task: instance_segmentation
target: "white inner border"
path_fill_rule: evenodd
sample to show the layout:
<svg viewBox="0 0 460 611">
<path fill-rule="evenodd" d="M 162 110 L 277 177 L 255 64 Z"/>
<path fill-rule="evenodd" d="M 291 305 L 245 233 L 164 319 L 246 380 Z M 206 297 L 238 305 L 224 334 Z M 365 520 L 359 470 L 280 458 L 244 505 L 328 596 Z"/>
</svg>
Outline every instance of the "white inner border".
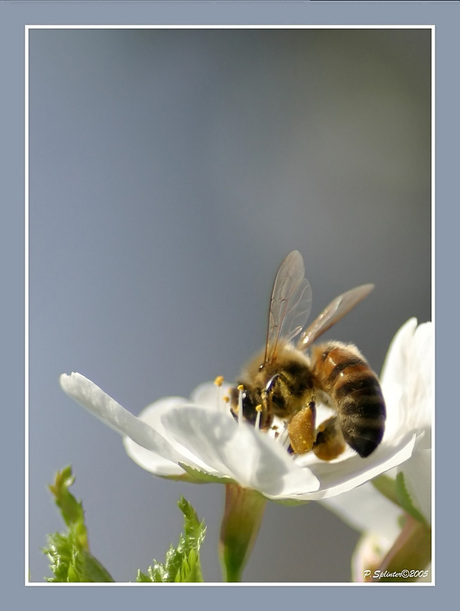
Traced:
<svg viewBox="0 0 460 611">
<path fill-rule="evenodd" d="M 113 29 L 123 30 L 136 29 L 168 29 L 172 30 L 191 29 L 230 29 L 234 30 L 253 29 L 300 29 L 304 30 L 327 29 L 431 29 L 431 232 L 432 248 L 431 259 L 432 289 L 431 298 L 432 318 L 435 322 L 435 266 L 434 262 L 435 244 L 435 25 L 250 25 L 67 25 L 25 25 L 25 160 L 25 222 L 24 226 L 25 254 L 25 359 L 24 367 L 25 377 L 25 541 L 25 586 L 51 586 L 48 582 L 29 582 L 29 575 L 29 403 L 29 192 L 29 34 L 31 30 L 46 29 L 54 30 L 69 29 L 98 29 L 102 30 Z M 432 425 L 433 430 L 432 441 L 432 462 L 431 466 L 432 496 L 431 500 L 432 512 L 432 552 L 431 573 L 432 579 L 430 583 L 382 583 L 378 586 L 404 586 L 435 586 L 435 580 L 435 417 L 433 404 Z M 266 583 L 237 583 L 239 584 L 207 582 L 203 583 L 190 583 L 186 586 L 227 586 L 295 586 L 299 587 L 326 586 L 364 586 L 369 585 L 364 583 L 343 582 L 331 583 L 327 582 L 301 583 L 276 582 Z M 120 586 L 152 587 L 152 584 L 131 582 L 117 582 L 113 583 L 74 583 L 69 585 L 86 587 L 93 586 L 99 587 Z M 434 341 L 433 348 L 433 380 L 435 380 L 435 360 Z M 170 584 L 157 585 L 173 587 L 179 584 Z M 67 585 L 52 583 L 53 587 Z"/>
</svg>

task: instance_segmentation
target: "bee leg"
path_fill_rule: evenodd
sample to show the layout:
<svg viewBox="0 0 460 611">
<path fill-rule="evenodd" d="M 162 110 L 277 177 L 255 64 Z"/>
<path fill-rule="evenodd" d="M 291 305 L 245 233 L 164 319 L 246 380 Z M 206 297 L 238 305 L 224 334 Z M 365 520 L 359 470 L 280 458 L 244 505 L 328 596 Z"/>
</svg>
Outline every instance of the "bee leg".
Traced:
<svg viewBox="0 0 460 611">
<path fill-rule="evenodd" d="M 288 426 L 288 430 L 292 451 L 297 454 L 304 454 L 312 449 L 316 437 L 315 429 L 316 409 L 314 401 L 310 401 L 308 405 L 295 414 L 290 420 Z"/>
<path fill-rule="evenodd" d="M 336 416 L 333 416 L 321 424 L 318 428 L 315 442 L 313 446 L 313 451 L 317 457 L 323 460 L 328 461 L 332 460 L 342 454 L 346 447 L 346 444 L 344 439 Z"/>
</svg>

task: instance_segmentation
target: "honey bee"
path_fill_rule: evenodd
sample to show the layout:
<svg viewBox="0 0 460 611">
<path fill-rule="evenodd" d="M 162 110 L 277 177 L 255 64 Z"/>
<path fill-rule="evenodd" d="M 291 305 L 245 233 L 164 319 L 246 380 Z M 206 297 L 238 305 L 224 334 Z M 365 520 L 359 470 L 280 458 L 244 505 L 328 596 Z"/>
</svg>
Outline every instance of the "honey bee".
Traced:
<svg viewBox="0 0 460 611">
<path fill-rule="evenodd" d="M 364 357 L 354 345 L 333 341 L 313 346 L 319 336 L 334 325 L 374 289 L 372 284 L 361 285 L 342 294 L 332 301 L 307 328 L 303 330 L 311 309 L 311 286 L 305 277 L 303 260 L 299 251 L 292 251 L 283 261 L 276 275 L 270 300 L 267 335 L 264 349 L 253 358 L 242 372 L 238 385 L 230 391 L 230 408 L 235 418 L 240 417 L 265 431 L 274 426 L 275 417 L 284 421 L 289 437 L 291 453 L 303 454 L 312 450 L 318 458 L 328 461 L 337 457 L 349 446 L 362 457 L 367 457 L 376 449 L 383 437 L 386 414 L 385 404 L 378 379 Z M 336 414 L 316 427 L 316 406 L 318 402 L 332 408 Z"/>
</svg>

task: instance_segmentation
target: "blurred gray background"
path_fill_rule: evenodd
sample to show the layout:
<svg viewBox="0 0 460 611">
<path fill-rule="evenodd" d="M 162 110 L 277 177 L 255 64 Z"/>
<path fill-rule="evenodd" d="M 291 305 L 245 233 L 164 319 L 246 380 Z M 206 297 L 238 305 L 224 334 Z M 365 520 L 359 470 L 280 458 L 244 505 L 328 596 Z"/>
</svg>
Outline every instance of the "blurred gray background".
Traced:
<svg viewBox="0 0 460 611">
<path fill-rule="evenodd" d="M 58 30 L 30 31 L 30 389 L 29 438 L 30 576 L 34 582 L 49 574 L 47 560 L 41 553 L 47 533 L 64 528 L 47 488 L 56 470 L 70 463 L 77 478 L 72 492 L 84 502 L 92 550 L 118 581 L 134 581 L 137 567 L 145 570 L 154 557 L 162 561 L 168 546 L 177 542 L 183 519 L 175 503 L 184 494 L 209 525 L 201 560 L 206 581 L 221 581 L 217 544 L 224 497 L 223 486 L 181 484 L 155 478 L 135 465 L 124 453 L 122 439 L 67 398 L 57 385 L 60 372 L 80 371 L 135 413 L 161 395 L 187 395 L 199 383 L 221 374 L 230 381 L 264 340 L 269 294 L 277 266 L 291 249 L 301 250 L 313 290 L 313 315 L 338 294 L 360 283 L 375 282 L 376 290 L 327 336 L 356 343 L 379 372 L 389 343 L 396 330 L 412 315 L 424 321 L 431 317 L 430 31 L 426 29 Z M 350 556 L 359 535 L 317 503 L 291 508 L 268 503 L 261 531 L 243 579 L 249 582 L 349 581 Z"/>
</svg>

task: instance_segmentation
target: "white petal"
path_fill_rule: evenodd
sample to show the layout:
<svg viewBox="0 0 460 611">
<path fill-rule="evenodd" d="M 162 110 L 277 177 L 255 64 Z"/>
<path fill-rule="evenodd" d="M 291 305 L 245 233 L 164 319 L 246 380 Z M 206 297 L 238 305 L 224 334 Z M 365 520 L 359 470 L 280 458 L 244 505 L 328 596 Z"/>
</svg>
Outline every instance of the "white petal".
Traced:
<svg viewBox="0 0 460 611">
<path fill-rule="evenodd" d="M 423 445 L 426 449 L 431 448 L 431 429 L 434 416 L 434 348 L 433 326 L 432 323 L 425 323 L 418 326 L 414 334 L 413 345 L 414 358 L 416 359 L 416 369 L 419 374 L 411 376 L 412 387 L 408 389 L 409 396 L 411 396 L 412 408 L 410 411 L 410 424 L 414 429 L 425 430 L 426 432 L 423 439 Z"/>
<path fill-rule="evenodd" d="M 149 425 L 134 416 L 87 378 L 78 373 L 72 373 L 71 375 L 61 374 L 60 379 L 60 385 L 67 394 L 101 420 L 121 435 L 126 435 L 141 446 L 164 457 L 173 462 L 177 462 L 179 456 L 169 442 Z"/>
<path fill-rule="evenodd" d="M 381 494 L 372 484 L 369 482 L 345 493 L 325 500 L 321 503 L 353 528 L 361 532 L 367 533 L 371 532 L 376 536 L 384 538 L 389 541 L 394 541 L 398 535 L 401 529 L 398 521 L 403 512 L 400 508 Z"/>
<path fill-rule="evenodd" d="M 231 388 L 231 384 L 224 383 L 219 387 L 213 382 L 205 382 L 196 387 L 192 393 L 189 402 L 200 406 L 207 407 L 215 410 L 220 408 L 224 409 L 228 409 L 228 404 L 224 403 L 223 397 L 228 394 Z"/>
<path fill-rule="evenodd" d="M 381 383 L 383 392 L 388 409 L 386 427 L 386 434 L 392 436 L 403 430 L 417 431 L 420 436 L 420 441 L 424 447 L 431 447 L 431 426 L 434 404 L 433 398 L 434 356 L 433 326 L 431 322 L 422 324 L 417 327 L 417 320 L 413 318 L 407 321 L 396 334 L 389 348 L 382 372 Z"/>
<path fill-rule="evenodd" d="M 241 486 L 252 488 L 259 491 L 269 498 L 285 498 L 304 492 L 318 489 L 318 482 L 308 469 L 299 468 L 281 445 L 249 424 L 243 423 L 239 424 L 230 416 L 224 412 L 205 410 L 195 405 L 185 409 L 172 408 L 163 418 L 163 423 L 168 432 L 168 438 L 179 444 L 183 453 L 190 452 L 189 459 L 201 462 L 208 470 L 214 468 L 217 474 L 235 479 Z"/>
<path fill-rule="evenodd" d="M 364 459 L 356 454 L 338 463 L 321 461 L 309 465 L 312 472 L 320 481 L 320 489 L 316 492 L 300 495 L 300 499 L 313 500 L 328 498 L 348 491 L 399 465 L 409 459 L 412 454 L 416 438 L 415 435 L 408 435 L 394 445 L 381 444 L 371 455 Z"/>
<path fill-rule="evenodd" d="M 158 476 L 178 476 L 184 474 L 184 470 L 177 464 L 158 454 L 148 450 L 135 443 L 130 437 L 124 437 L 123 442 L 128 456 L 137 464 L 144 469 Z M 164 429 L 161 419 L 162 414 L 173 406 L 187 404 L 187 399 L 180 397 L 168 397 L 157 401 L 148 406 L 139 413 L 138 418 L 149 425 L 166 438 L 168 433 Z"/>
<path fill-rule="evenodd" d="M 404 394 L 406 390 L 408 381 L 408 375 L 412 362 L 410 359 L 410 349 L 408 350 L 414 332 L 418 322 L 415 318 L 411 318 L 399 329 L 390 344 L 383 367 L 381 377 L 381 385 L 387 408 L 387 418 L 385 428 L 385 434 L 392 436 L 402 429 L 405 416 L 404 411 L 405 407 L 404 398 Z"/>
<path fill-rule="evenodd" d="M 390 343 L 380 377 L 382 386 L 387 387 L 388 396 L 391 396 L 390 390 L 394 390 L 397 399 L 401 391 L 404 387 L 406 381 L 407 369 L 411 362 L 410 357 L 407 352 L 407 348 L 411 343 L 417 324 L 417 318 L 411 318 L 401 326 Z"/>
</svg>

